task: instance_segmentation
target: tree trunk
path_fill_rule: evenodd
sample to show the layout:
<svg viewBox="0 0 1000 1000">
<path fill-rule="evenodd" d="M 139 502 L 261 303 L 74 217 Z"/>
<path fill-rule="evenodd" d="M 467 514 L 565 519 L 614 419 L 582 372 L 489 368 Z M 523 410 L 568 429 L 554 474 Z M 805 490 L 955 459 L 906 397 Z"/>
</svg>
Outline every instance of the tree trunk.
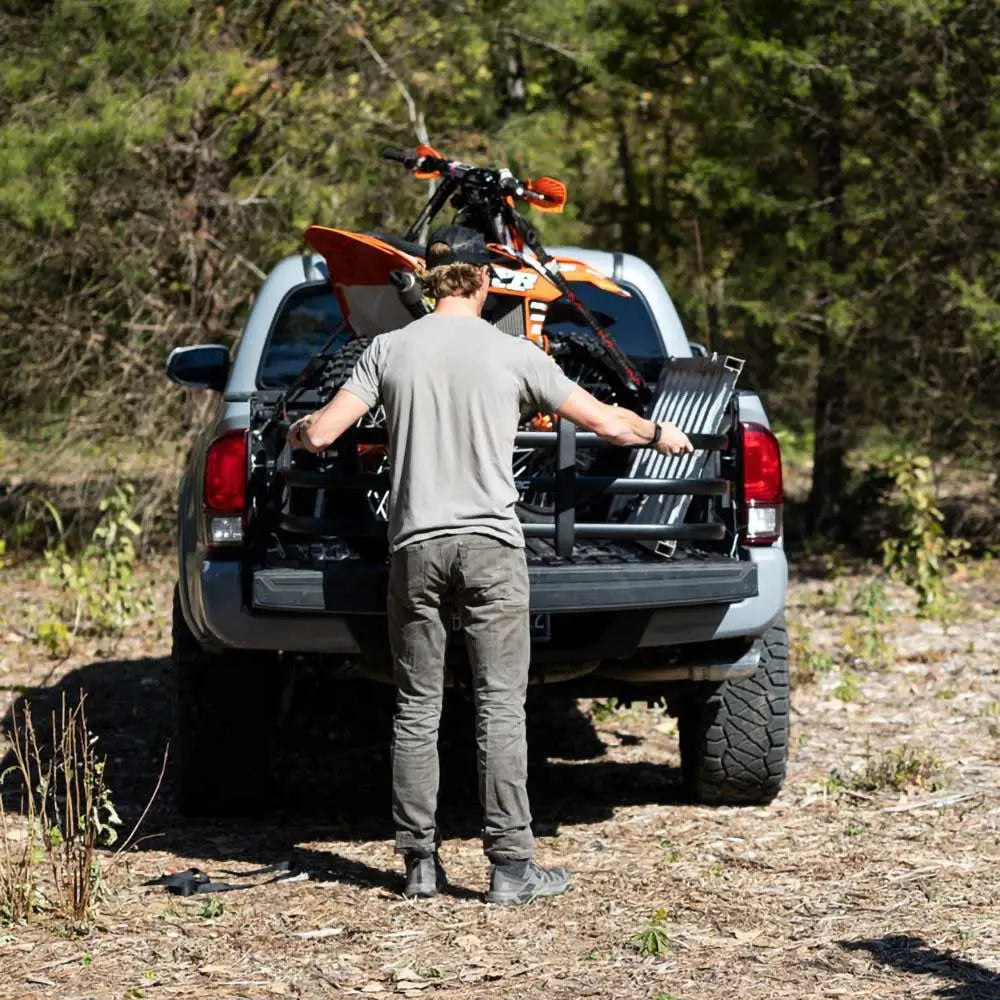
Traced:
<svg viewBox="0 0 1000 1000">
<path fill-rule="evenodd" d="M 625 209 L 620 215 L 621 235 L 621 246 L 625 253 L 640 254 L 638 223 L 641 209 L 628 135 L 627 121 L 622 108 L 616 106 L 615 121 L 617 132 L 617 152 L 623 181 L 625 198 Z"/>
<path fill-rule="evenodd" d="M 824 320 L 818 340 L 819 362 L 813 419 L 814 439 L 812 484 L 807 506 L 807 525 L 810 533 L 835 537 L 840 527 L 839 514 L 847 483 L 846 455 L 849 441 L 849 412 L 847 396 L 850 345 L 841 332 L 830 327 L 829 312 L 841 284 L 836 279 L 846 271 L 847 264 L 844 237 L 844 177 L 842 168 L 843 98 L 838 88 L 825 80 L 814 85 L 822 125 L 818 140 L 818 197 L 828 204 L 832 225 L 823 249 L 833 276 L 833 286 L 819 290 L 819 308 Z"/>
</svg>

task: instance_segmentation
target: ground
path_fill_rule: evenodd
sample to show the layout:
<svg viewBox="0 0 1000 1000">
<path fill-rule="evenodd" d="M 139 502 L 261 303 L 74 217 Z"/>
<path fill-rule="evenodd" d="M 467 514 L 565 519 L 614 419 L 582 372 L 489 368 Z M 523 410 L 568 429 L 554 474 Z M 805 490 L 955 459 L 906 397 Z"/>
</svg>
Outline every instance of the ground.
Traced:
<svg viewBox="0 0 1000 1000">
<path fill-rule="evenodd" d="M 368 720 L 357 703 L 365 692 L 307 679 L 284 730 L 290 773 L 298 790 L 268 818 L 210 823 L 183 822 L 170 809 L 170 771 L 130 849 L 103 855 L 104 885 L 89 932 L 71 935 L 53 914 L 38 914 L 28 925 L 0 927 L 0 998 L 160 997 L 265 998 L 404 994 L 461 998 L 626 998 L 710 1000 L 786 997 L 945 997 L 972 1000 L 1000 997 L 1000 627 L 1000 571 L 980 562 L 949 581 L 956 603 L 947 623 L 916 617 L 908 591 L 863 572 L 799 565 L 793 574 L 788 613 L 795 653 L 791 758 L 786 786 L 774 804 L 759 809 L 692 806 L 680 797 L 675 723 L 658 709 L 552 697 L 532 699 L 532 787 L 541 861 L 570 865 L 577 880 L 570 894 L 516 910 L 484 905 L 485 870 L 476 837 L 477 811 L 463 736 L 448 737 L 443 813 L 446 837 L 442 855 L 454 889 L 434 901 L 406 902 L 387 830 L 384 701 Z M 108 783 L 128 828 L 156 786 L 170 725 L 164 669 L 169 650 L 170 562 L 161 557 L 141 571 L 153 608 L 119 640 L 76 639 L 68 656 L 54 659 L 31 635 L 46 615 L 47 594 L 36 564 L 5 569 L 0 580 L 0 692 L 6 728 L 23 700 L 46 707 L 60 691 L 87 690 L 91 726 L 108 756 Z M 309 880 L 261 885 L 244 892 L 183 898 L 141 884 L 165 869 L 195 866 L 217 875 L 287 860 Z"/>
</svg>

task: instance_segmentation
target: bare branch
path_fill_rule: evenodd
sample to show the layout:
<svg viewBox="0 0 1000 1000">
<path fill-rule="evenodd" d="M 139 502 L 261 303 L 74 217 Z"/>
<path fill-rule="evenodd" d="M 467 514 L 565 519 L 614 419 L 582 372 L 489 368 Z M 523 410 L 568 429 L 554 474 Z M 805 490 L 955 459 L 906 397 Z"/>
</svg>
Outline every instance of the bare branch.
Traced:
<svg viewBox="0 0 1000 1000">
<path fill-rule="evenodd" d="M 375 47 L 368 37 L 363 25 L 359 22 L 351 10 L 334 0 L 328 0 L 329 7 L 347 18 L 355 28 L 357 38 L 379 68 L 381 72 L 391 80 L 407 105 L 410 120 L 419 144 L 429 145 L 429 138 L 424 118 L 407 86 L 396 72 Z"/>
</svg>

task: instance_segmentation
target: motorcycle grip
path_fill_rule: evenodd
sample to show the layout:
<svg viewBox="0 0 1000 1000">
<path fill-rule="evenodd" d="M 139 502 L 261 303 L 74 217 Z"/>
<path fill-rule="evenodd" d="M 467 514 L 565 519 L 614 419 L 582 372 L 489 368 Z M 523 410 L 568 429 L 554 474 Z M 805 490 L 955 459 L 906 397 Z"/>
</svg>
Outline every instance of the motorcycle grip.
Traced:
<svg viewBox="0 0 1000 1000">
<path fill-rule="evenodd" d="M 382 152 L 382 158 L 388 160 L 399 162 L 409 169 L 413 169 L 417 164 L 418 160 L 416 156 L 403 150 L 393 147 L 387 147 Z"/>
</svg>

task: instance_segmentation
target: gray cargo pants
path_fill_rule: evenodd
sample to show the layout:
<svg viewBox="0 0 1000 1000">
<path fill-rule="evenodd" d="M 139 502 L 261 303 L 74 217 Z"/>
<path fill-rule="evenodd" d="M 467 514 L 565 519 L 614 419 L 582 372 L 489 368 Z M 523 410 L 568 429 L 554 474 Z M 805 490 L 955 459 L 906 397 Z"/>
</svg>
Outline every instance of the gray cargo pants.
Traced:
<svg viewBox="0 0 1000 1000">
<path fill-rule="evenodd" d="M 391 556 L 388 602 L 389 633 L 393 656 L 397 698 L 392 747 L 393 816 L 398 853 L 430 854 L 439 840 L 435 819 L 439 784 L 438 733 L 444 686 L 444 658 L 452 605 L 460 613 L 472 672 L 475 711 L 479 792 L 484 818 L 483 841 L 485 854 L 494 862 L 532 858 L 534 847 L 527 790 L 527 757 L 524 708 L 530 655 L 528 603 L 529 587 L 524 551 L 482 535 L 457 535 L 412 543 Z"/>
</svg>

